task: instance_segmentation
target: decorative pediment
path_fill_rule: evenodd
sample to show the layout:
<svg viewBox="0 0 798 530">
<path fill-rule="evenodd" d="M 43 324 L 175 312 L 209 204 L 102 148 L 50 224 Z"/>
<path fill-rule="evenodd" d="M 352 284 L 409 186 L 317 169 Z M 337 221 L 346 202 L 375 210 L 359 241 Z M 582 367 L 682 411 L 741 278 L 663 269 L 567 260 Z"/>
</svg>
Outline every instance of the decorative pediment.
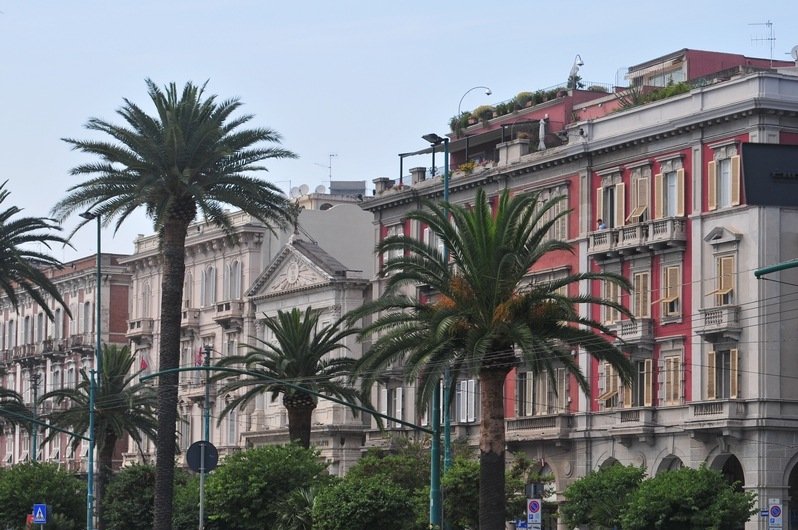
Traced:
<svg viewBox="0 0 798 530">
<path fill-rule="evenodd" d="M 310 287 L 316 285 L 327 285 L 330 281 L 330 277 L 324 274 L 319 268 L 315 266 L 302 256 L 296 254 L 292 254 L 284 259 L 281 265 L 259 291 L 257 295 L 265 295 L 276 294 L 288 291 Z"/>
<path fill-rule="evenodd" d="M 725 227 L 720 226 L 713 229 L 704 237 L 704 241 L 714 246 L 716 252 L 730 250 L 736 250 L 740 240 L 742 238 L 742 234 L 740 233 Z"/>
</svg>

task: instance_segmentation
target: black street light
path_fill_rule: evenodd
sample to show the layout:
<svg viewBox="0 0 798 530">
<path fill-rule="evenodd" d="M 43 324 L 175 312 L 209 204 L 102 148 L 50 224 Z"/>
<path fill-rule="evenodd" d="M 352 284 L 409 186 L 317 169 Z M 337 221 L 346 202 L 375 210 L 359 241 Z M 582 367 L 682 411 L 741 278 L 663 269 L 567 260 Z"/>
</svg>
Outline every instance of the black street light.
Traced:
<svg viewBox="0 0 798 530">
<path fill-rule="evenodd" d="M 89 446 L 87 468 L 87 530 L 94 530 L 94 466 L 95 434 L 94 430 L 95 418 L 95 403 L 97 388 L 102 377 L 101 342 L 101 250 L 101 217 L 99 213 L 87 211 L 79 214 L 80 217 L 88 221 L 96 219 L 97 223 L 97 237 L 95 303 L 96 316 L 95 329 L 95 355 L 93 368 L 90 372 L 89 403 Z"/>
</svg>

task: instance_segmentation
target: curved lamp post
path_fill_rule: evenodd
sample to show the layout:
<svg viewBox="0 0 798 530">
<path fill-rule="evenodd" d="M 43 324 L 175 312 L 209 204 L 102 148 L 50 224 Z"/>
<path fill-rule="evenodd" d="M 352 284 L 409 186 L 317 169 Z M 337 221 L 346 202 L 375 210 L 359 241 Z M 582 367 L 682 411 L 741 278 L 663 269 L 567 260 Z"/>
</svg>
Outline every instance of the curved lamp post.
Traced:
<svg viewBox="0 0 798 530">
<path fill-rule="evenodd" d="M 584 65 L 584 63 L 580 55 L 578 53 L 575 57 L 573 65 L 570 71 L 568 80 L 567 81 L 567 88 L 572 89 L 577 89 L 577 75 L 580 67 Z"/>
<path fill-rule="evenodd" d="M 87 468 L 87 521 L 86 525 L 88 530 L 94 530 L 94 461 L 95 439 L 94 427 L 95 421 L 95 401 L 98 384 L 102 376 L 101 343 L 101 225 L 101 217 L 99 213 L 88 211 L 79 214 L 80 217 L 88 221 L 96 219 L 97 223 L 97 240 L 95 301 L 96 321 L 95 354 L 93 368 L 90 373 L 89 402 L 89 444 Z"/>
<path fill-rule="evenodd" d="M 456 117 L 459 121 L 461 114 L 461 106 L 464 99 L 469 93 L 475 90 L 481 89 L 485 89 L 485 95 L 489 96 L 492 95 L 492 91 L 489 87 L 480 85 L 471 88 L 466 91 L 460 99 L 458 105 L 458 109 Z M 465 152 L 465 160 L 468 161 L 468 141 L 466 141 Z M 459 138 L 459 128 L 456 132 Z"/>
</svg>

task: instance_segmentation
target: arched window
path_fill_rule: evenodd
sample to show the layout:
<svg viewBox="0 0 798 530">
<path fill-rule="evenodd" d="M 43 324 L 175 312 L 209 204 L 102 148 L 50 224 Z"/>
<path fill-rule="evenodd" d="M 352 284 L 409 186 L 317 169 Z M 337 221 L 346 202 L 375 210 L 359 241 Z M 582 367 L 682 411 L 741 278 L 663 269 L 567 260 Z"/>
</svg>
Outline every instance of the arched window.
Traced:
<svg viewBox="0 0 798 530">
<path fill-rule="evenodd" d="M 226 439 L 227 445 L 232 446 L 237 445 L 238 439 L 238 414 L 236 409 L 231 409 L 227 416 L 227 420 Z"/>
<path fill-rule="evenodd" d="M 145 283 L 143 288 L 142 299 L 142 310 L 141 317 L 147 318 L 151 316 L 150 313 L 151 301 L 152 291 L 151 287 L 149 283 Z"/>
<path fill-rule="evenodd" d="M 82 333 L 87 333 L 91 331 L 92 327 L 92 306 L 91 302 L 84 302 L 82 310 Z"/>
<path fill-rule="evenodd" d="M 188 309 L 192 307 L 192 300 L 193 276 L 190 272 L 186 272 L 184 280 L 183 291 L 184 308 Z"/>
<path fill-rule="evenodd" d="M 63 332 L 63 314 L 61 309 L 57 308 L 54 312 L 54 324 L 53 339 L 61 339 Z"/>
<path fill-rule="evenodd" d="M 224 273 L 224 300 L 235 300 L 241 298 L 241 263 L 236 260 L 226 265 Z"/>
<path fill-rule="evenodd" d="M 209 306 L 215 304 L 216 300 L 216 272 L 214 266 L 208 266 L 203 272 L 201 290 L 202 306 Z"/>
</svg>

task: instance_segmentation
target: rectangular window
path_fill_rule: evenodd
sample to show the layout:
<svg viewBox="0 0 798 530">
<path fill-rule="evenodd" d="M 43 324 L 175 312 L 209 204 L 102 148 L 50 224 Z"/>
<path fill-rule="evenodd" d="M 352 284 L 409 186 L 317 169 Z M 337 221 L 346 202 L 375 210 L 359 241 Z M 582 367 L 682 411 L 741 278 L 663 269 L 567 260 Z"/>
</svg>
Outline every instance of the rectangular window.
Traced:
<svg viewBox="0 0 798 530">
<path fill-rule="evenodd" d="M 517 389 L 518 399 L 518 417 L 532 416 L 534 413 L 534 376 L 533 372 L 519 372 L 518 375 Z"/>
<path fill-rule="evenodd" d="M 736 348 L 728 350 L 716 352 L 712 351 L 708 352 L 707 365 L 707 399 L 733 399 L 738 397 L 739 352 Z"/>
<path fill-rule="evenodd" d="M 716 289 L 710 294 L 714 294 L 716 307 L 734 304 L 734 286 L 735 256 L 720 256 L 716 258 Z"/>
<path fill-rule="evenodd" d="M 661 300 L 661 311 L 663 317 L 673 317 L 681 314 L 681 302 L 680 298 L 681 290 L 681 265 L 664 267 L 662 280 L 663 284 L 663 297 Z"/>
<path fill-rule="evenodd" d="M 740 204 L 740 155 L 735 155 L 716 159 L 708 163 L 708 187 L 707 191 L 708 199 L 708 210 L 714 210 L 720 208 L 725 208 L 738 205 Z"/>
<path fill-rule="evenodd" d="M 398 224 L 391 226 L 387 228 L 386 238 L 400 236 L 404 235 L 403 225 Z M 397 248 L 390 251 L 386 254 L 385 259 L 394 259 L 402 257 L 403 253 L 401 249 Z"/>
<path fill-rule="evenodd" d="M 541 216 L 540 223 L 554 222 L 545 237 L 544 240 L 566 240 L 568 237 L 568 232 L 567 195 L 565 190 L 555 189 L 551 189 L 540 193 L 538 196 L 538 208 L 542 207 L 547 204 L 551 203 L 548 210 Z"/>
<path fill-rule="evenodd" d="M 619 227 L 624 225 L 625 215 L 625 186 L 622 182 L 617 184 L 598 188 L 597 193 L 597 207 L 598 217 L 602 219 L 607 228 Z"/>
<path fill-rule="evenodd" d="M 616 368 L 607 362 L 601 362 L 599 371 L 600 393 L 597 399 L 604 408 L 613 408 L 618 406 L 618 388 L 619 378 Z"/>
<path fill-rule="evenodd" d="M 474 422 L 476 418 L 476 383 L 475 379 L 462 380 L 458 382 L 457 397 L 458 418 L 459 422 Z"/>
<path fill-rule="evenodd" d="M 624 408 L 647 406 L 652 406 L 652 399 L 653 389 L 652 385 L 653 377 L 653 361 L 649 359 L 635 361 L 632 363 L 634 371 L 632 377 L 632 382 L 624 388 Z"/>
<path fill-rule="evenodd" d="M 633 275 L 633 313 L 636 318 L 650 318 L 650 276 L 649 272 L 640 272 Z"/>
<path fill-rule="evenodd" d="M 681 360 L 679 356 L 667 356 L 664 360 L 664 401 L 666 405 L 673 405 L 681 403 Z"/>
<path fill-rule="evenodd" d="M 674 169 L 676 170 L 667 171 L 655 175 L 655 206 L 654 219 L 683 216 L 685 213 L 684 198 L 685 194 L 684 189 L 685 173 L 684 169 Z"/>
</svg>

